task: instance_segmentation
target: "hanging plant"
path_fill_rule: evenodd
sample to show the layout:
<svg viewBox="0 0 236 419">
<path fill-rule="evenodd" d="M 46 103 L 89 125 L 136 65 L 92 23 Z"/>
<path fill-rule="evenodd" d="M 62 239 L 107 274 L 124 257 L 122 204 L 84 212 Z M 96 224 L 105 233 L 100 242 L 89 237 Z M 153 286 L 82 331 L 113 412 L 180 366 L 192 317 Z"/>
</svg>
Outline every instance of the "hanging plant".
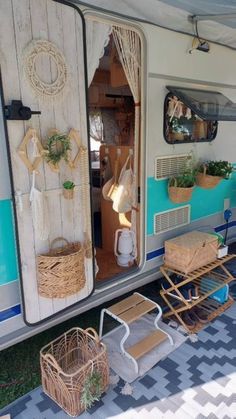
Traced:
<svg viewBox="0 0 236 419">
<path fill-rule="evenodd" d="M 73 199 L 74 193 L 75 184 L 71 181 L 65 181 L 63 184 L 63 195 L 65 199 Z"/>
<path fill-rule="evenodd" d="M 57 134 L 57 133 L 50 136 L 47 140 L 47 156 L 46 158 L 48 162 L 53 164 L 55 167 L 63 158 L 67 163 L 68 159 L 68 151 L 71 149 L 70 144 L 70 139 L 67 135 L 63 134 Z"/>
<path fill-rule="evenodd" d="M 92 406 L 94 402 L 99 400 L 101 396 L 102 392 L 102 378 L 101 374 L 97 371 L 93 371 L 87 378 L 84 383 L 84 384 L 81 395 L 81 403 L 84 409 L 86 410 Z"/>
<path fill-rule="evenodd" d="M 219 160 L 221 161 L 208 161 L 204 163 L 201 164 L 198 169 L 199 173 L 197 175 L 197 185 L 206 189 L 210 189 L 213 188 L 218 185 L 221 180 L 224 179 L 229 179 L 230 175 L 231 174 L 233 170 L 233 166 L 229 162 Z"/>
</svg>

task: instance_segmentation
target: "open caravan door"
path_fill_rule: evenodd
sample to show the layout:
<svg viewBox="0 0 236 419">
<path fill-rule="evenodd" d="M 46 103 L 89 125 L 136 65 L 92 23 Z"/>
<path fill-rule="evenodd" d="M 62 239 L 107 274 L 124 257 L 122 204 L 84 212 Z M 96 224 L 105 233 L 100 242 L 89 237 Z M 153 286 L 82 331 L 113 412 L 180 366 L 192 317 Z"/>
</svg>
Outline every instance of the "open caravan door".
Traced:
<svg viewBox="0 0 236 419">
<path fill-rule="evenodd" d="M 5 118 L 6 137 L 12 176 L 12 191 L 15 203 L 16 233 L 23 305 L 25 322 L 29 325 L 34 325 L 83 300 L 90 296 L 94 288 L 93 261 L 90 208 L 90 191 L 88 153 L 88 130 L 86 104 L 87 77 L 86 72 L 85 41 L 85 29 L 83 19 L 77 9 L 70 5 L 51 0 L 7 0 L 0 3 L 0 48 L 2 85 L 1 89 Z"/>
</svg>

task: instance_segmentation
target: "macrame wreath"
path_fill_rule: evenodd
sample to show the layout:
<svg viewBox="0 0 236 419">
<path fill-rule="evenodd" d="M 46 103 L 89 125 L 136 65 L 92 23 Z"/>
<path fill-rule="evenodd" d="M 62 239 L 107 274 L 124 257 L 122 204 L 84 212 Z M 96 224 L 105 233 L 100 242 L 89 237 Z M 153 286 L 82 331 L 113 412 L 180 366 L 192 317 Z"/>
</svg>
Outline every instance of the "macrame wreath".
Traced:
<svg viewBox="0 0 236 419">
<path fill-rule="evenodd" d="M 56 45 L 46 40 L 37 40 L 31 42 L 26 49 L 24 55 L 24 67 L 27 78 L 31 86 L 38 95 L 45 98 L 53 98 L 57 97 L 63 93 L 68 82 L 68 72 L 67 67 L 64 56 L 57 47 Z M 38 74 L 36 68 L 36 61 L 40 55 L 46 55 L 53 61 L 56 66 L 56 79 L 49 83 L 42 80 Z"/>
</svg>

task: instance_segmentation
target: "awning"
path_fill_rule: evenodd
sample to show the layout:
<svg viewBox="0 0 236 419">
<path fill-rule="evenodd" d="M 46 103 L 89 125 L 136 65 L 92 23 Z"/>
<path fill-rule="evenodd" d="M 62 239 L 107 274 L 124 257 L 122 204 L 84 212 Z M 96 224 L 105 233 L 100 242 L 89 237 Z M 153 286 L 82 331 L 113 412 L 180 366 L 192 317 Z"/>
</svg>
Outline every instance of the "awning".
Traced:
<svg viewBox="0 0 236 419">
<path fill-rule="evenodd" d="M 168 90 L 196 114 L 201 118 L 208 121 L 236 121 L 236 103 L 234 103 L 229 99 L 221 93 L 212 91 L 202 90 L 187 88 L 171 86 L 166 86 Z"/>
<path fill-rule="evenodd" d="M 200 38 L 215 42 L 236 49 L 236 2 L 233 0 L 172 0 L 96 0 L 68 0 L 72 3 L 89 7 L 90 6 L 98 10 L 118 15 L 128 19 L 133 19 L 154 24 L 166 28 L 187 34 L 196 35 L 196 27 L 194 22 L 189 18 L 196 15 L 198 23 L 198 30 Z"/>
</svg>

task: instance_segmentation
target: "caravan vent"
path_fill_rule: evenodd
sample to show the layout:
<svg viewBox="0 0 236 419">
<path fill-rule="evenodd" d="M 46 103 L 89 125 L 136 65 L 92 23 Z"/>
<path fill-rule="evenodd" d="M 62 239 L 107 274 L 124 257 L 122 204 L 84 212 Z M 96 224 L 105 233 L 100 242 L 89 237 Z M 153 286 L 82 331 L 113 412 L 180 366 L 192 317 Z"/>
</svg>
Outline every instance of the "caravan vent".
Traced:
<svg viewBox="0 0 236 419">
<path fill-rule="evenodd" d="M 157 157 L 155 161 L 155 179 L 158 180 L 168 178 L 172 176 L 174 176 L 182 172 L 187 162 L 187 160 L 191 158 L 191 155 L 187 154 L 182 154 L 184 155 L 172 155 L 160 157 Z"/>
<path fill-rule="evenodd" d="M 190 206 L 188 205 L 186 206 L 185 206 L 166 211 L 158 213 L 154 215 L 154 234 L 159 234 L 165 232 L 166 232 L 175 228 L 186 225 L 190 223 Z"/>
</svg>

